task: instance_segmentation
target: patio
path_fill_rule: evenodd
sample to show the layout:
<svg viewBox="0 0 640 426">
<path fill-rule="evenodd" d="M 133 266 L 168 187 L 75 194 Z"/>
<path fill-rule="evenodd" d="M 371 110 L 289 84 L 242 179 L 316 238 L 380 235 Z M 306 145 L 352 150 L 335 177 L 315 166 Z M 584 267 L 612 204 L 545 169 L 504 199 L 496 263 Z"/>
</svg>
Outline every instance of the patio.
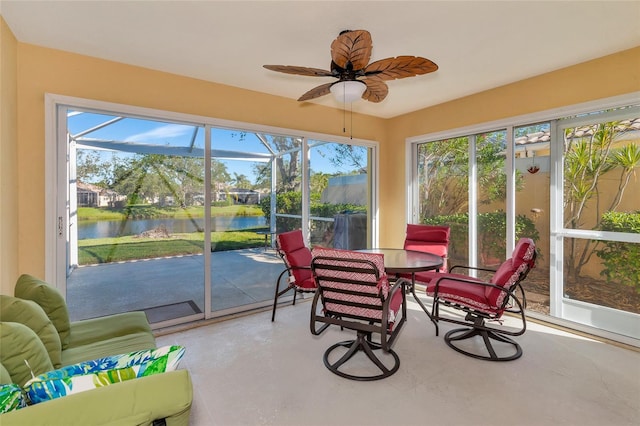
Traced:
<svg viewBox="0 0 640 426">
<path fill-rule="evenodd" d="M 204 312 L 204 258 L 202 254 L 166 258 L 159 258 L 82 267 L 75 269 L 68 279 L 66 295 L 72 321 L 116 313 L 157 307 L 178 308 L 182 305 L 197 306 L 200 312 Z M 273 249 L 255 248 L 211 253 L 212 309 L 216 312 L 243 306 L 255 307 L 261 304 L 268 305 L 272 302 L 276 279 L 285 266 Z"/>
</svg>

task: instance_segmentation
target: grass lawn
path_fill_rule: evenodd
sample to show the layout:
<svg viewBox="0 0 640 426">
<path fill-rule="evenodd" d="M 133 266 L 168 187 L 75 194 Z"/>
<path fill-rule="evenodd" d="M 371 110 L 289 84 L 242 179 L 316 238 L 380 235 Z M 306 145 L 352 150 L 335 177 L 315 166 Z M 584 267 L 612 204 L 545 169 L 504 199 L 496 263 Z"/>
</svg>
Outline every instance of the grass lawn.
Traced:
<svg viewBox="0 0 640 426">
<path fill-rule="evenodd" d="M 120 209 L 104 208 L 82 207 L 78 208 L 78 216 L 79 220 L 122 220 L 126 218 L 144 219 L 165 218 L 199 218 L 204 217 L 204 208 L 201 206 L 194 206 L 185 208 L 177 207 L 159 207 L 151 205 L 133 205 Z M 260 216 L 264 214 L 259 207 L 250 205 L 232 205 L 230 206 L 219 207 L 211 206 L 211 216 Z"/>
<path fill-rule="evenodd" d="M 167 238 L 146 238 L 131 236 L 116 238 L 88 239 L 78 241 L 78 248 L 79 264 L 84 265 L 115 262 L 140 259 L 190 254 L 202 254 L 204 245 L 204 233 L 200 232 L 192 233 L 176 233 Z M 256 233 L 256 229 L 250 230 L 211 232 L 212 251 L 223 251 L 259 247 L 264 246 L 264 235 Z"/>
</svg>

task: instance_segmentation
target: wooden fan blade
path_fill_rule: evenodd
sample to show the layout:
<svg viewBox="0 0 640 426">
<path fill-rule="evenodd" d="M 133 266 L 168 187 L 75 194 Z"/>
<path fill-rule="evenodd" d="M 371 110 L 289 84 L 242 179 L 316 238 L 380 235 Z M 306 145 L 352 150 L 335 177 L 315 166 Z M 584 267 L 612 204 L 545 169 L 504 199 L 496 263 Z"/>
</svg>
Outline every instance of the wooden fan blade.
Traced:
<svg viewBox="0 0 640 426">
<path fill-rule="evenodd" d="M 416 76 L 436 71 L 439 67 L 435 63 L 425 58 L 412 56 L 399 56 L 394 58 L 388 58 L 373 62 L 366 67 L 365 72 L 365 76 L 374 76 L 382 80 L 390 80 Z"/>
<path fill-rule="evenodd" d="M 271 65 L 263 65 L 264 68 L 274 71 L 290 74 L 300 75 L 307 76 L 318 76 L 322 77 L 327 76 L 335 76 L 329 71 L 325 70 L 316 68 L 312 68 L 299 66 Z"/>
<path fill-rule="evenodd" d="M 371 102 L 378 103 L 385 99 L 388 94 L 389 89 L 386 83 L 382 80 L 375 77 L 371 77 L 360 80 L 366 84 L 366 89 L 361 98 Z"/>
<path fill-rule="evenodd" d="M 333 83 L 328 83 L 316 87 L 310 90 L 301 96 L 297 101 L 305 101 L 319 97 L 330 93 L 330 88 Z"/>
<path fill-rule="evenodd" d="M 372 41 L 370 33 L 365 30 L 354 30 L 345 32 L 339 35 L 331 44 L 331 55 L 332 59 L 340 68 L 347 69 L 349 61 L 352 65 L 354 70 L 360 70 L 365 68 L 370 59 L 372 48 Z"/>
</svg>

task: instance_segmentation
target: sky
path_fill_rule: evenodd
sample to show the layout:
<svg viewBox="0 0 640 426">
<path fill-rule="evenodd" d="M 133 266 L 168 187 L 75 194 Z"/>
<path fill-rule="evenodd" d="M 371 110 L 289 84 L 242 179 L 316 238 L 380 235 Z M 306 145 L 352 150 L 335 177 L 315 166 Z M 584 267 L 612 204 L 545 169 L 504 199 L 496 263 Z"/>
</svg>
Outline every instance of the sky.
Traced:
<svg viewBox="0 0 640 426">
<path fill-rule="evenodd" d="M 168 146 L 187 147 L 191 145 L 193 141 L 195 147 L 204 149 L 204 128 L 181 124 L 133 118 L 128 117 L 99 128 L 103 124 L 117 119 L 116 116 L 99 114 L 87 112 L 69 112 L 67 122 L 68 130 L 71 135 L 79 135 L 85 138 Z M 212 149 L 218 149 L 265 154 L 270 153 L 253 132 L 246 132 L 243 136 L 242 131 L 217 128 L 212 128 Z M 254 184 L 256 177 L 253 172 L 254 161 L 224 161 L 228 171 L 233 178 L 234 173 L 246 175 Z M 312 150 L 312 168 L 317 171 L 321 169 L 325 173 L 347 172 L 350 170 L 340 170 L 331 163 L 326 156 L 314 155 Z M 88 133 L 84 133 L 90 129 L 95 129 Z"/>
</svg>

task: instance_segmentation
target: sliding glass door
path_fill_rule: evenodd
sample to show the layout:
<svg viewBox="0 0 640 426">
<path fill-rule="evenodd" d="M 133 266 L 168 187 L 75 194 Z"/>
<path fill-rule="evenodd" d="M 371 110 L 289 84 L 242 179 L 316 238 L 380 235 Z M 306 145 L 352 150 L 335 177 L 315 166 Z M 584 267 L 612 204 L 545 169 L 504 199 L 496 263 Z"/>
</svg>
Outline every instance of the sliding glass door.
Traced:
<svg viewBox="0 0 640 426">
<path fill-rule="evenodd" d="M 55 135 L 56 152 L 47 162 L 55 172 L 55 184 L 50 186 L 54 202 L 47 203 L 47 214 L 55 214 L 55 236 L 48 237 L 47 247 L 55 262 L 47 267 L 49 280 L 65 293 L 73 321 L 133 310 L 144 311 L 154 328 L 260 308 L 272 304 L 276 279 L 284 267 L 274 248 L 275 234 L 301 228 L 309 244 L 334 244 L 334 223 L 339 215 L 347 215 L 359 227 L 346 226 L 351 238 L 359 241 L 351 248 L 366 247 L 372 240 L 374 143 L 346 144 L 286 134 L 218 125 L 196 117 L 68 98 L 47 104 L 57 118 L 47 124 Z M 339 165 L 337 159 L 349 153 L 351 162 Z"/>
<path fill-rule="evenodd" d="M 556 147 L 559 163 L 557 181 L 562 189 L 555 199 L 555 207 L 562 212 L 555 224 L 556 256 L 562 260 L 552 282 L 555 283 L 552 314 L 575 322 L 609 330 L 618 334 L 640 339 L 640 182 L 636 179 L 640 167 L 640 108 L 625 108 L 595 115 L 559 120 L 557 130 L 559 143 Z"/>
<path fill-rule="evenodd" d="M 68 205 L 68 251 L 66 292 L 71 318 L 75 320 L 134 310 L 143 310 L 153 324 L 185 317 L 201 317 L 204 307 L 202 256 L 204 246 L 202 204 L 201 198 L 204 193 L 204 128 L 200 126 L 168 122 L 61 107 L 61 114 L 66 117 L 67 144 L 60 144 L 60 150 L 66 160 L 68 175 L 66 197 L 62 202 Z"/>
<path fill-rule="evenodd" d="M 211 127 L 211 189 L 210 194 L 211 252 L 210 277 L 211 311 L 214 316 L 260 307 L 273 301 L 275 279 L 282 270 L 282 263 L 271 246 L 275 233 L 271 225 L 271 199 L 273 152 L 271 144 L 274 136 L 237 129 L 228 129 Z"/>
<path fill-rule="evenodd" d="M 622 108 L 539 122 L 509 123 L 496 129 L 477 129 L 451 137 L 413 142 L 414 171 L 411 209 L 419 214 L 411 218 L 414 223 L 446 224 L 452 227 L 450 252 L 451 262 L 492 267 L 509 255 L 515 241 L 522 236 L 533 237 L 538 251 L 537 266 L 528 276 L 525 288 L 528 298 L 527 309 L 531 315 L 549 316 L 574 327 L 601 332 L 608 337 L 636 343 L 640 340 L 640 187 L 637 174 L 640 169 L 640 107 Z"/>
</svg>

